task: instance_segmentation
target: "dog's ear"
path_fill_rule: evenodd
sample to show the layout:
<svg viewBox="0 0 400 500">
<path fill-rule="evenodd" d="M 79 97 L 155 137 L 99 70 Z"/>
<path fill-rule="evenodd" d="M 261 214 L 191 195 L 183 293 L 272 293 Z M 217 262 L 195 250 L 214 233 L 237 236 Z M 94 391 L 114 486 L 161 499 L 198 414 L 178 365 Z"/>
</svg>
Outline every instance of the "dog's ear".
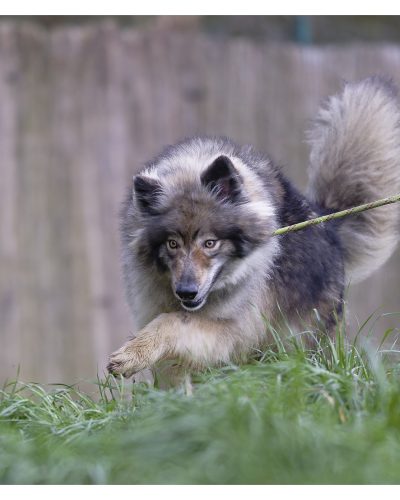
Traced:
<svg viewBox="0 0 400 500">
<path fill-rule="evenodd" d="M 139 175 L 134 177 L 134 195 L 137 201 L 137 203 L 142 212 L 148 213 L 153 215 L 157 213 L 157 199 L 161 192 L 161 185 L 157 180 Z"/>
<path fill-rule="evenodd" d="M 201 176 L 201 180 L 202 184 L 212 191 L 220 200 L 237 201 L 241 196 L 241 186 L 242 182 L 239 174 L 235 168 L 231 160 L 225 156 L 218 156 Z"/>
</svg>

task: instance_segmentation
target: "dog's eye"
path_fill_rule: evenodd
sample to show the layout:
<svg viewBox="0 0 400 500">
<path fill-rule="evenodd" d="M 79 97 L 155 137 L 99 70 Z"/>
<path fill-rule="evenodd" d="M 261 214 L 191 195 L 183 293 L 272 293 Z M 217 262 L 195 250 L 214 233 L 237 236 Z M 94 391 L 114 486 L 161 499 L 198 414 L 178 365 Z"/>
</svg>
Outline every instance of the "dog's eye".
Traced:
<svg viewBox="0 0 400 500">
<path fill-rule="evenodd" d="M 217 240 L 206 240 L 204 243 L 205 248 L 210 249 L 214 248 L 216 246 L 217 242 Z"/>
<path fill-rule="evenodd" d="M 178 248 L 178 244 L 176 240 L 171 239 L 167 241 L 167 245 L 169 249 L 174 250 Z"/>
</svg>

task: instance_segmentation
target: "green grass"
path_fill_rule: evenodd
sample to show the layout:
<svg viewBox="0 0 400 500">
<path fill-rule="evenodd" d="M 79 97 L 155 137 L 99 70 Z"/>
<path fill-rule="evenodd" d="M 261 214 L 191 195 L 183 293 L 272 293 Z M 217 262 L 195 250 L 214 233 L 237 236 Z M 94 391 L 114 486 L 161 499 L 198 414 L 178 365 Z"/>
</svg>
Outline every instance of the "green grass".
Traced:
<svg viewBox="0 0 400 500">
<path fill-rule="evenodd" d="M 245 366 L 213 370 L 196 377 L 191 395 L 183 388 L 166 391 L 140 386 L 133 387 L 110 378 L 94 383 L 94 395 L 88 396 L 70 387 L 57 386 L 46 390 L 37 384 L 8 383 L 0 393 L 0 483 L 45 483 L 68 484 L 72 483 L 177 484 L 183 483 L 232 484 L 331 484 L 400 483 L 400 366 L 395 343 L 389 352 L 346 344 L 340 331 L 335 341 L 321 343 L 317 349 L 307 350 L 292 340 L 290 350 L 277 337 L 275 346 L 264 353 L 262 359 Z"/>
</svg>

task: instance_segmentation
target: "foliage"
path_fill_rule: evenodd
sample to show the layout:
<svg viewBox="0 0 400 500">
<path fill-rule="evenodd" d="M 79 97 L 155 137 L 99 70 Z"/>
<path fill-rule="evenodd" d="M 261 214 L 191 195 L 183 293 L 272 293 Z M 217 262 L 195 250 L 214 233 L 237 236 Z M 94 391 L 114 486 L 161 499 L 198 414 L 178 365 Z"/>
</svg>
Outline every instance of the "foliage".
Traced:
<svg viewBox="0 0 400 500">
<path fill-rule="evenodd" d="M 306 348 L 294 335 L 285 344 L 274 331 L 275 343 L 257 361 L 241 367 L 232 366 L 208 371 L 193 378 L 193 391 L 182 388 L 165 391 L 143 385 L 133 386 L 110 377 L 95 382 L 96 394 L 90 397 L 73 387 L 59 386 L 49 390 L 37 384 L 8 383 L 0 393 L 0 483 L 53 483 L 196 484 L 253 484 L 400 483 L 400 387 L 399 380 L 400 370 L 395 341 L 390 349 L 374 349 L 365 343 L 346 344 L 343 333 L 339 327 L 335 340 L 319 340 L 313 349 Z M 368 330 L 371 316 L 361 329 Z M 396 333 L 387 331 L 385 341 Z"/>
</svg>

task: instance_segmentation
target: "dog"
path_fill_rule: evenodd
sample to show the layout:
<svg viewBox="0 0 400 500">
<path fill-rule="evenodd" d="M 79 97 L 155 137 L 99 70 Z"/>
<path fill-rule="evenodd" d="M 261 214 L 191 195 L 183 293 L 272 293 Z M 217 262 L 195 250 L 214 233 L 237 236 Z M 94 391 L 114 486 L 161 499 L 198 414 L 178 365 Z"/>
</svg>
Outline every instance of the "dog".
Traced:
<svg viewBox="0 0 400 500">
<path fill-rule="evenodd" d="M 297 190 L 267 156 L 256 151 L 250 146 L 240 146 L 225 137 L 194 137 L 168 147 L 134 177 L 123 206 L 121 227 L 123 272 L 128 300 L 133 317 L 135 336 L 110 356 L 108 368 L 111 373 L 128 377 L 148 368 L 154 369 L 163 361 L 173 360 L 190 370 L 201 370 L 206 367 L 245 362 L 253 353 L 262 350 L 272 339 L 265 322 L 278 328 L 283 320 L 299 331 L 317 318 L 327 333 L 334 331 L 337 319 L 341 317 L 344 287 L 366 278 L 389 258 L 397 243 L 398 210 L 396 206 L 384 207 L 280 236 L 271 236 L 276 229 L 395 194 L 400 190 L 400 114 L 396 88 L 390 79 L 371 77 L 358 82 L 345 84 L 340 94 L 331 97 L 322 105 L 308 135 L 310 146 L 309 185 L 306 197 Z"/>
</svg>

